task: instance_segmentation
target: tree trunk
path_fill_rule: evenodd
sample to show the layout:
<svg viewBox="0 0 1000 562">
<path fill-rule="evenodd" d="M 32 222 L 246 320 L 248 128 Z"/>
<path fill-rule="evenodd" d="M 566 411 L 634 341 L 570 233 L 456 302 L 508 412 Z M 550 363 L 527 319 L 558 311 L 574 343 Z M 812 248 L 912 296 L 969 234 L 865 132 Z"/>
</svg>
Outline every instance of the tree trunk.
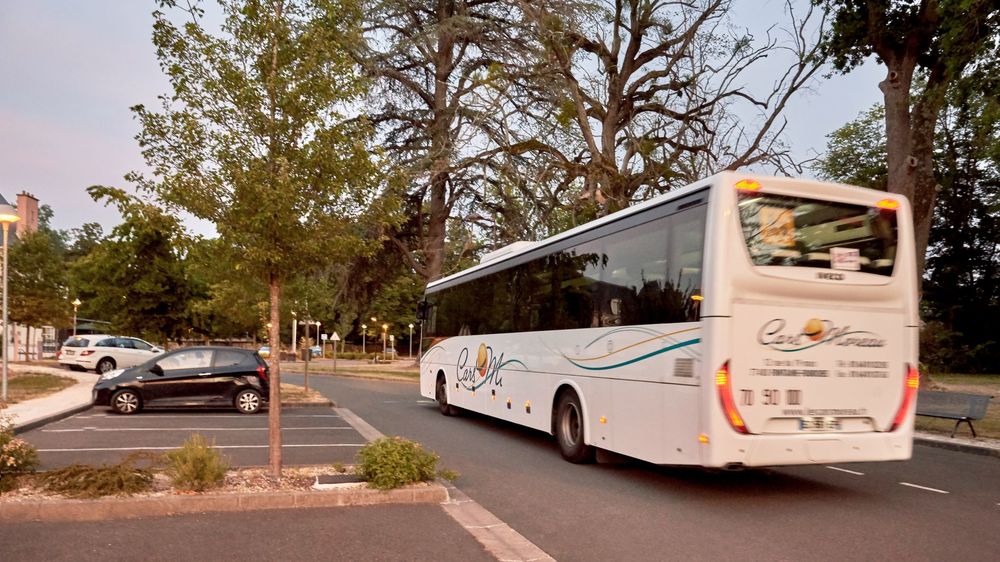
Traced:
<svg viewBox="0 0 1000 562">
<path fill-rule="evenodd" d="M 280 362 L 281 355 L 280 338 L 280 313 L 281 281 L 277 274 L 271 273 L 269 277 L 270 311 L 269 343 L 271 351 L 270 356 L 269 405 L 268 421 L 269 433 L 269 463 L 273 478 L 280 478 L 282 469 L 281 436 L 281 421 Z"/>
</svg>

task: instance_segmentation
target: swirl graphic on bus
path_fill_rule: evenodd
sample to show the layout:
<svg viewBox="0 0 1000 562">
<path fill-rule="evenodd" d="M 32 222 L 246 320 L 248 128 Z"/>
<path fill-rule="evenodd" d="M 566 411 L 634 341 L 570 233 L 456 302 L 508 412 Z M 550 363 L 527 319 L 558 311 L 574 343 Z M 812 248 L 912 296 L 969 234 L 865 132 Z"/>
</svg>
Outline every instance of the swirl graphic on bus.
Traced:
<svg viewBox="0 0 1000 562">
<path fill-rule="evenodd" d="M 508 369 L 512 366 L 520 366 L 522 370 L 528 370 L 522 361 L 515 359 L 506 359 L 503 353 L 496 354 L 491 346 L 481 343 L 478 348 L 474 364 L 469 364 L 471 354 L 468 347 L 463 348 L 459 354 L 456 366 L 456 379 L 463 388 L 474 391 L 484 386 L 503 387 L 503 374 L 500 369 Z"/>
<path fill-rule="evenodd" d="M 833 345 L 841 347 L 878 348 L 886 346 L 887 342 L 884 338 L 874 332 L 863 330 L 852 330 L 850 326 L 837 327 L 833 321 L 810 318 L 799 331 L 786 330 L 788 323 L 785 319 L 776 318 L 768 321 L 759 329 L 757 339 L 759 344 L 780 352 L 795 352 L 802 351 L 822 345 Z"/>
</svg>

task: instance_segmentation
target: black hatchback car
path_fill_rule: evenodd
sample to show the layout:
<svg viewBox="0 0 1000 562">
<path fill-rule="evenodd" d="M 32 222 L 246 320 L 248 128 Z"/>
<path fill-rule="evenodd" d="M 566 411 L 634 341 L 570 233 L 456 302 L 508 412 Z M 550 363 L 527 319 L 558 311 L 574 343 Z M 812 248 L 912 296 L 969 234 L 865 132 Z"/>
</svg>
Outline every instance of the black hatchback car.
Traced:
<svg viewBox="0 0 1000 562">
<path fill-rule="evenodd" d="M 99 406 L 109 406 L 118 414 L 133 414 L 146 407 L 233 406 L 240 412 L 250 414 L 257 413 L 268 398 L 269 371 L 266 363 L 256 351 L 237 348 L 204 346 L 182 348 L 159 355 L 135 367 L 106 372 L 93 388 L 93 403 Z"/>
</svg>

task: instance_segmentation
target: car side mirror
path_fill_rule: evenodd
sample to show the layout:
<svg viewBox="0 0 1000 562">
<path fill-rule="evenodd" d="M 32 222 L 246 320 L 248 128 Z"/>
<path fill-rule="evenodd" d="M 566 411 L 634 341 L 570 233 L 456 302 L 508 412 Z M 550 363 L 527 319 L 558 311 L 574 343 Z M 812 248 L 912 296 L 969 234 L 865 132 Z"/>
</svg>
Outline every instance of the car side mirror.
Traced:
<svg viewBox="0 0 1000 562">
<path fill-rule="evenodd" d="M 164 371 L 162 367 L 158 364 L 154 364 L 150 369 L 150 371 L 158 376 L 162 376 L 164 375 Z"/>
</svg>

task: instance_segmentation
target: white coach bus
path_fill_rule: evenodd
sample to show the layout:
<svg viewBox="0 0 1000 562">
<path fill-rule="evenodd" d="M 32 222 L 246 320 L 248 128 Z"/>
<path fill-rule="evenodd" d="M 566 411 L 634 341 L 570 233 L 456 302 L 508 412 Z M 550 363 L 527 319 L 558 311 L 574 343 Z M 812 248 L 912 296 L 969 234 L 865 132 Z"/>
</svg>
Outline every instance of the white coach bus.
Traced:
<svg viewBox="0 0 1000 562">
<path fill-rule="evenodd" d="M 420 366 L 421 395 L 436 400 L 442 413 L 470 410 L 554 434 L 563 456 L 571 462 L 590 462 L 599 448 L 660 464 L 727 467 L 898 460 L 910 458 L 918 380 L 918 312 L 913 229 L 908 201 L 902 196 L 838 184 L 726 172 L 539 242 L 520 242 L 483 257 L 482 264 L 430 284 L 420 308 L 425 349 Z"/>
</svg>

